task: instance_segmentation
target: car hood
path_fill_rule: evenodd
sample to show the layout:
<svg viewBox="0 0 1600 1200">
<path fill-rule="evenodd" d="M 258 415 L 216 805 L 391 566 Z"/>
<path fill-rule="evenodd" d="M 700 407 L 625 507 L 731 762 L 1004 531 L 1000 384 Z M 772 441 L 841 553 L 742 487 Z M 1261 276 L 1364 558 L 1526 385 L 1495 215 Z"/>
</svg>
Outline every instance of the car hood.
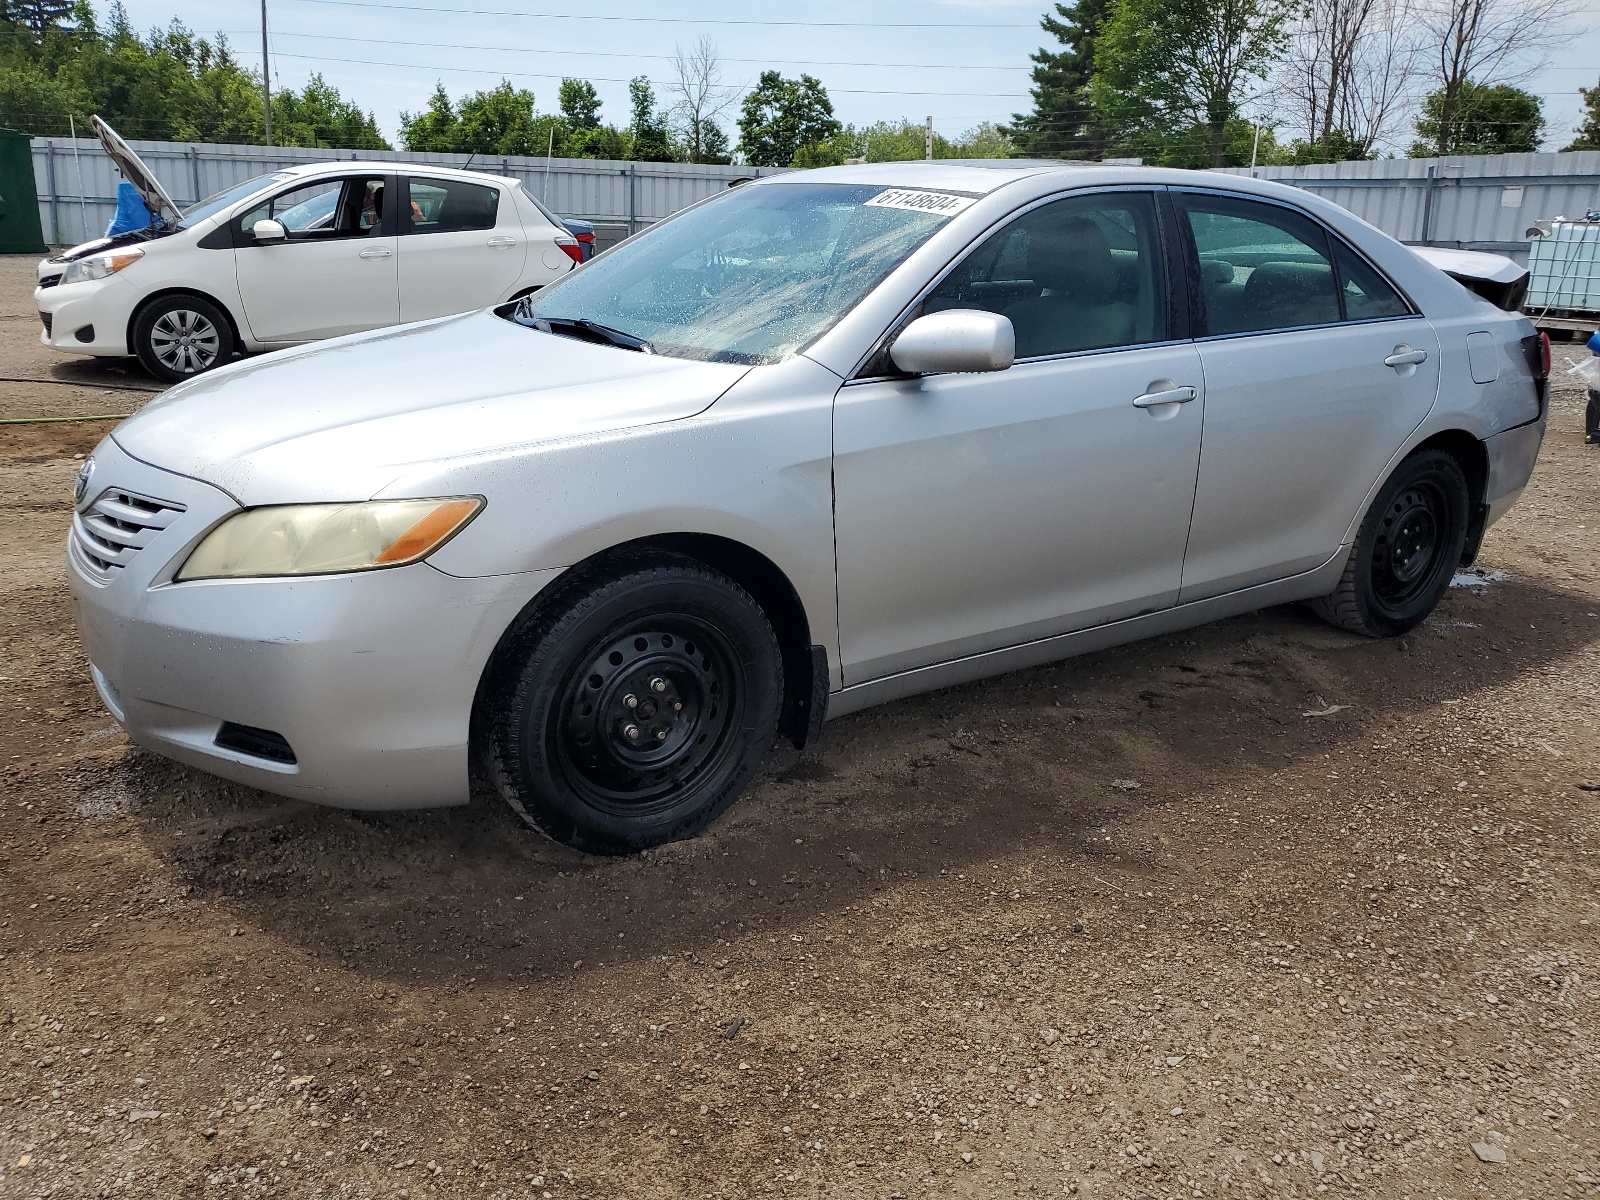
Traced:
<svg viewBox="0 0 1600 1200">
<path fill-rule="evenodd" d="M 107 154 L 138 193 L 149 211 L 162 223 L 173 228 L 181 218 L 181 212 L 155 176 L 121 136 L 99 116 L 91 116 L 92 128 Z"/>
<path fill-rule="evenodd" d="M 179 385 L 119 426 L 112 435 L 127 452 L 145 462 L 222 487 L 244 504 L 368 499 L 402 474 L 415 476 L 417 466 L 503 453 L 508 449 L 685 418 L 702 411 L 751 368 L 638 353 L 529 329 L 485 311 L 345 338 L 249 360 Z"/>
</svg>

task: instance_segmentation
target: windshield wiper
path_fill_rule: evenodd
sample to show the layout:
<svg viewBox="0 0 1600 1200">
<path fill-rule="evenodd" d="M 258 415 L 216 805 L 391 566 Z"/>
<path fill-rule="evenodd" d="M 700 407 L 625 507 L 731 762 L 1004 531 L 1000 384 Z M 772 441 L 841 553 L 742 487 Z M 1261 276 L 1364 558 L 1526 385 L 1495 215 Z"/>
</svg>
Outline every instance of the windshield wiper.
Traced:
<svg viewBox="0 0 1600 1200">
<path fill-rule="evenodd" d="M 573 337 L 653 355 L 654 350 L 649 342 L 634 335 L 582 318 L 548 317 L 538 317 L 527 323 L 544 332 Z"/>
</svg>

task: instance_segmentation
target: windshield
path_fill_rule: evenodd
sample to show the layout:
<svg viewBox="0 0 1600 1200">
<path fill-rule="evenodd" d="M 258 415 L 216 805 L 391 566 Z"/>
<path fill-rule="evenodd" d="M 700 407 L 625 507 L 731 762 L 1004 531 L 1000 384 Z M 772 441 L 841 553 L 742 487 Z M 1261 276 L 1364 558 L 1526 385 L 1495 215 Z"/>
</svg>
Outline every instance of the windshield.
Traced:
<svg viewBox="0 0 1600 1200">
<path fill-rule="evenodd" d="M 970 199 L 942 193 L 914 192 L 875 185 L 777 184 L 743 187 L 686 212 L 535 294 L 518 312 L 519 318 L 592 322 L 643 340 L 657 353 L 718 362 L 757 364 L 776 362 L 802 349 L 837 321 Z"/>
<path fill-rule="evenodd" d="M 185 210 L 177 228 L 181 230 L 191 228 L 235 203 L 248 197 L 275 182 L 291 177 L 286 171 L 258 176 L 203 200 Z"/>
</svg>

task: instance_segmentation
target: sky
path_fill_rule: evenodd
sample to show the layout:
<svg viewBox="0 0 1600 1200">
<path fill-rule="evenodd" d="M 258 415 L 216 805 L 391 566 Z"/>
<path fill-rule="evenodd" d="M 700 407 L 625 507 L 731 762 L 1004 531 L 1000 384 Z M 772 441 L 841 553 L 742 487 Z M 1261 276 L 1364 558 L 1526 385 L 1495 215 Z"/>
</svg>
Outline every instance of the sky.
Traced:
<svg viewBox="0 0 1600 1200">
<path fill-rule="evenodd" d="M 494 86 L 503 78 L 534 92 L 539 111 L 555 111 L 559 78 L 574 75 L 593 80 L 603 101 L 602 119 L 623 126 L 628 118 L 626 79 L 645 73 L 663 95 L 674 51 L 709 36 L 723 60 L 726 84 L 751 86 L 763 69 L 815 75 L 826 85 L 840 120 L 853 124 L 931 116 L 939 132 L 953 136 L 984 121 L 1003 123 L 1029 108 L 1029 55 L 1048 39 L 1037 24 L 1048 0 L 822 0 L 777 4 L 714 0 L 388 0 L 267 0 L 274 83 L 297 88 L 317 70 L 347 98 L 373 112 L 386 137 L 397 144 L 401 112 L 422 110 L 437 81 L 454 96 Z M 1577 0 L 1582 5 L 1569 37 L 1523 85 L 1545 98 L 1548 150 L 1568 143 L 1581 109 L 1578 86 L 1594 87 L 1600 75 L 1600 0 Z M 260 3 L 247 0 L 124 0 L 134 24 L 144 30 L 177 17 L 201 36 L 225 33 L 241 62 L 260 66 Z M 723 123 L 737 139 L 732 108 Z"/>
</svg>

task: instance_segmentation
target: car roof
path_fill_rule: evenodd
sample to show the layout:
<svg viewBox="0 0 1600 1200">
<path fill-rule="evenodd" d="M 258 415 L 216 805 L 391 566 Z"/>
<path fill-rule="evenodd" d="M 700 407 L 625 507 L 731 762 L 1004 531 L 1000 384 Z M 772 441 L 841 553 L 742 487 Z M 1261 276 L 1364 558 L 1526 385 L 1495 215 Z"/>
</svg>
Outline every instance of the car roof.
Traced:
<svg viewBox="0 0 1600 1200">
<path fill-rule="evenodd" d="M 477 181 L 490 181 L 504 185 L 517 184 L 517 180 L 510 177 L 421 162 L 362 160 L 332 161 L 311 163 L 284 168 L 283 174 L 293 176 L 308 176 L 323 173 L 339 173 L 358 172 L 424 174 L 436 177 L 446 177 Z"/>
<path fill-rule="evenodd" d="M 1132 163 L 1075 160 L 1007 159 L 950 159 L 857 164 L 783 173 L 752 181 L 759 187 L 801 182 L 833 183 L 942 190 L 984 197 L 1014 182 L 1048 179 L 1062 187 L 1102 185 L 1169 185 L 1233 191 L 1281 198 L 1298 194 L 1296 189 L 1275 182 L 1219 172 L 1144 166 Z"/>
</svg>

